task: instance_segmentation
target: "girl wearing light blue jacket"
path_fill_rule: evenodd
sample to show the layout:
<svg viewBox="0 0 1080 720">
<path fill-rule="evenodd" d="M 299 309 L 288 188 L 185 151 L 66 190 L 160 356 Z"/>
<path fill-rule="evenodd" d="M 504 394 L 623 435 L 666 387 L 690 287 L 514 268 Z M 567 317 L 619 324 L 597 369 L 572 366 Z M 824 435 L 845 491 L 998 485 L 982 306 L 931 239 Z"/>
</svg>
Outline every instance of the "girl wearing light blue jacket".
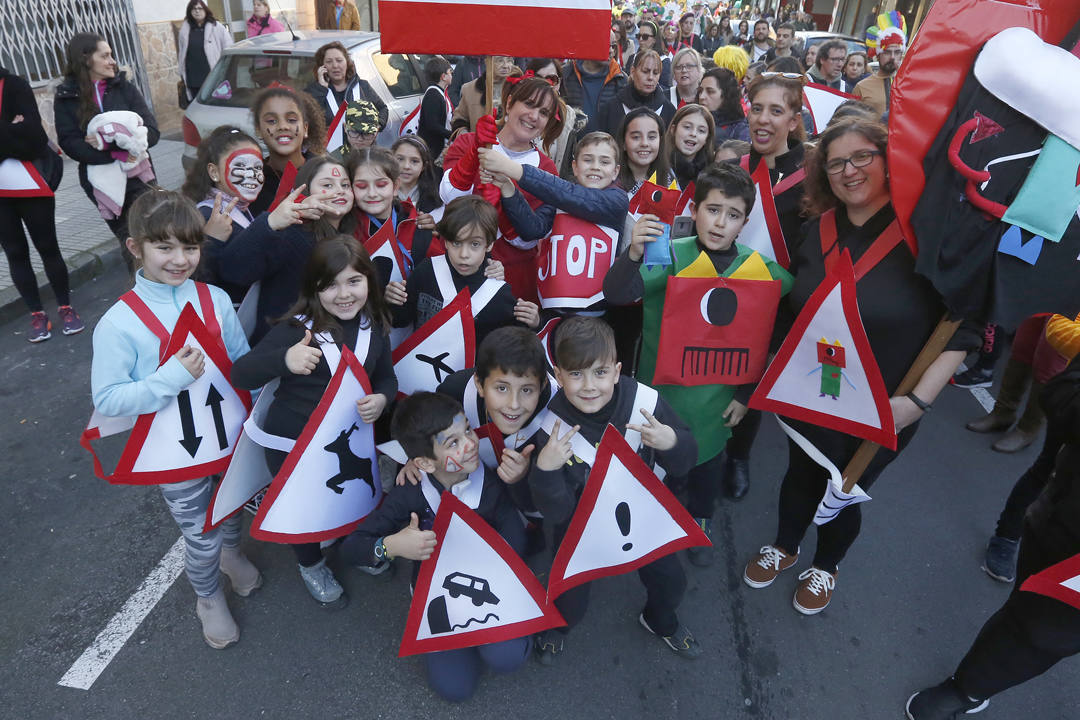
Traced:
<svg viewBox="0 0 1080 720">
<path fill-rule="evenodd" d="M 175 192 L 157 191 L 145 193 L 134 204 L 129 215 L 131 236 L 125 244 L 142 266 L 135 276 L 135 287 L 107 311 L 94 329 L 91 380 L 94 407 L 100 416 L 131 417 L 154 413 L 165 408 L 205 372 L 206 357 L 198 347 L 185 345 L 167 359 L 161 357 L 185 305 L 191 304 L 212 334 L 218 331 L 230 360 L 235 360 L 250 349 L 227 292 L 190 280 L 199 263 L 205 220 L 190 200 Z M 161 484 L 162 494 L 186 541 L 185 570 L 198 598 L 195 612 L 201 621 L 204 639 L 212 648 L 221 649 L 239 639 L 239 630 L 229 611 L 219 579 L 219 570 L 229 577 L 234 591 L 244 597 L 263 583 L 260 573 L 240 552 L 240 516 L 233 516 L 208 532 L 202 532 L 214 486 L 211 476 Z M 166 457 L 169 451 L 150 448 L 139 457 Z M 197 442 L 214 442 L 212 435 Z"/>
</svg>

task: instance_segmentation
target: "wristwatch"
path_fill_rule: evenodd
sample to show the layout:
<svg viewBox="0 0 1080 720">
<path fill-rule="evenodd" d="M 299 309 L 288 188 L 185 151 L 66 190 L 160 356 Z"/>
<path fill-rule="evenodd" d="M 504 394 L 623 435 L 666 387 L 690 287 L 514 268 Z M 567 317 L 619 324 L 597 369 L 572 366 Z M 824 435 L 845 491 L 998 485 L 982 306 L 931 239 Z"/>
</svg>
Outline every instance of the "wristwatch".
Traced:
<svg viewBox="0 0 1080 720">
<path fill-rule="evenodd" d="M 376 542 L 374 549 L 374 556 L 377 561 L 380 562 L 387 558 L 386 549 L 384 543 L 384 538 L 380 537 Z"/>
</svg>

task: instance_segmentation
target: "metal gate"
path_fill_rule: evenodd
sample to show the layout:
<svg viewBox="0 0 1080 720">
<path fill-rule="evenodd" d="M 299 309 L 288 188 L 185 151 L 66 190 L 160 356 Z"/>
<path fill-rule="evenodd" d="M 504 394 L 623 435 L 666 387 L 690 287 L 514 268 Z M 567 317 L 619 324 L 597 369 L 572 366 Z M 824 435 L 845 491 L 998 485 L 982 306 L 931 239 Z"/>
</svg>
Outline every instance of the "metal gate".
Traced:
<svg viewBox="0 0 1080 720">
<path fill-rule="evenodd" d="M 63 76 L 66 63 L 66 48 L 71 38 L 78 32 L 96 32 L 107 39 L 119 64 L 130 68 L 129 78 L 139 89 L 149 105 L 151 98 L 135 22 L 131 0 L 2 0 L 3 10 L 0 14 L 0 65 L 26 78 L 36 87 Z"/>
</svg>

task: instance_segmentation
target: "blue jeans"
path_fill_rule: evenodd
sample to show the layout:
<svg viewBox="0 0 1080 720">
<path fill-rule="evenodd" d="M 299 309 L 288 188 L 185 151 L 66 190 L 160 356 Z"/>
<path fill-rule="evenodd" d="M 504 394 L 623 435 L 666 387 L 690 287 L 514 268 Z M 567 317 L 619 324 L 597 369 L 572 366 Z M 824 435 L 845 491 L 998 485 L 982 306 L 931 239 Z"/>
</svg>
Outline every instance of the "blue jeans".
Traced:
<svg viewBox="0 0 1080 720">
<path fill-rule="evenodd" d="M 459 702 L 469 699 L 475 692 L 484 664 L 495 673 L 506 674 L 518 670 L 527 661 L 530 645 L 530 636 L 473 647 L 425 654 L 429 684 L 440 697 L 451 702 Z"/>
</svg>

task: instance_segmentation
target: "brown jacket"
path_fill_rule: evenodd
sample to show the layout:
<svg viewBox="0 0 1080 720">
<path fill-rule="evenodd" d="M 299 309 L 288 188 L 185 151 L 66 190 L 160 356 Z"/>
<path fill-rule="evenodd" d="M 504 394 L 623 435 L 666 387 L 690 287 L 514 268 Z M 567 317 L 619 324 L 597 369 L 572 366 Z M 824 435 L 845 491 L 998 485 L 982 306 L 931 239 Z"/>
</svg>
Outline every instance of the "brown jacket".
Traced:
<svg viewBox="0 0 1080 720">
<path fill-rule="evenodd" d="M 482 97 L 482 87 L 479 83 L 485 79 L 483 75 L 479 78 L 462 85 L 460 100 L 454 111 L 451 122 L 453 133 L 452 138 L 463 132 L 475 132 L 478 119 L 485 114 L 485 103 Z"/>
<path fill-rule="evenodd" d="M 323 20 L 323 29 L 333 29 L 359 31 L 361 28 L 359 13 L 355 5 L 349 0 L 345 0 L 341 15 L 340 22 L 336 22 L 336 8 L 333 2 L 329 2 Z"/>
</svg>

